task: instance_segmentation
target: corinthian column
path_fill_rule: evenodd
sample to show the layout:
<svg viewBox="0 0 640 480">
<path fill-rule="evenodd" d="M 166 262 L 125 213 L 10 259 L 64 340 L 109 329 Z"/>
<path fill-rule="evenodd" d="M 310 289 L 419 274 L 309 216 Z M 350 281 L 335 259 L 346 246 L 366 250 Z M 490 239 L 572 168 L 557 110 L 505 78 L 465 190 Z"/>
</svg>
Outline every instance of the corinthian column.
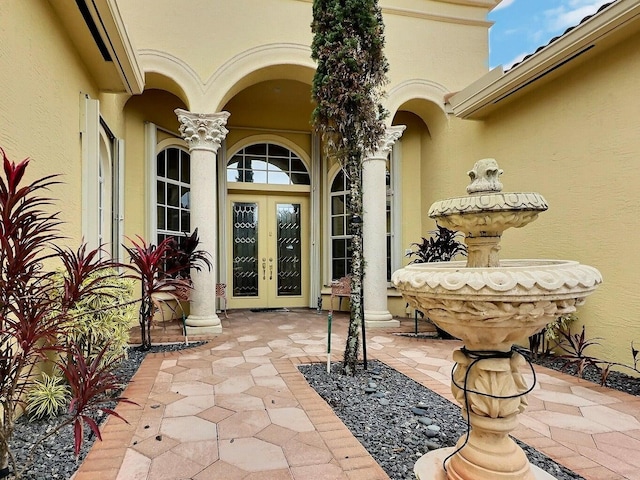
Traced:
<svg viewBox="0 0 640 480">
<path fill-rule="evenodd" d="M 190 198 L 190 219 L 191 231 L 197 227 L 201 242 L 200 247 L 210 253 L 213 266 L 210 271 L 206 269 L 200 272 L 192 270 L 191 275 L 194 287 L 190 303 L 190 314 L 186 320 L 187 334 L 220 333 L 222 329 L 220 320 L 216 313 L 215 299 L 215 290 L 217 266 L 217 242 L 216 227 L 217 223 L 216 178 L 217 152 L 228 131 L 225 127 L 229 113 L 196 114 L 177 108 L 175 112 L 180 123 L 180 133 L 188 145 L 190 153 L 191 181 Z"/>
<path fill-rule="evenodd" d="M 369 327 L 386 327 L 399 325 L 398 320 L 393 320 L 387 305 L 387 269 L 386 240 L 387 236 L 386 207 L 386 160 L 394 144 L 401 136 L 406 127 L 398 126 L 388 127 L 384 136 L 380 142 L 376 151 L 363 161 L 363 246 L 366 269 L 363 285 L 364 289 L 365 325 Z"/>
</svg>

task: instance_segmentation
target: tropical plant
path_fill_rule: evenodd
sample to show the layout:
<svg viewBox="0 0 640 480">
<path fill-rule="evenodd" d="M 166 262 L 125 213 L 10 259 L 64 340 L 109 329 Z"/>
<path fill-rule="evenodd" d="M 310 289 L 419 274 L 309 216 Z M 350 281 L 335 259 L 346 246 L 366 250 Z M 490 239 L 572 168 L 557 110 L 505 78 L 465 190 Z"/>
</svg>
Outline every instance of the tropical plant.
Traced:
<svg viewBox="0 0 640 480">
<path fill-rule="evenodd" d="M 549 330 L 548 338 L 553 344 L 548 351 L 556 349 L 560 352 L 556 357 L 565 362 L 561 369 L 566 370 L 573 367 L 578 376 L 583 377 L 587 368 L 591 367 L 600 373 L 600 385 L 604 386 L 613 368 L 630 371 L 636 374 L 640 374 L 638 363 L 640 360 L 638 356 L 640 352 L 635 347 L 632 340 L 630 347 L 632 359 L 631 364 L 600 359 L 587 353 L 587 349 L 600 344 L 601 338 L 589 338 L 586 334 L 586 329 L 584 325 L 579 333 L 571 333 L 571 324 L 577 320 L 576 315 L 571 314 L 560 317 L 546 328 L 543 333 Z"/>
<path fill-rule="evenodd" d="M 59 227 L 61 223 L 57 212 L 50 212 L 54 201 L 42 193 L 56 184 L 55 175 L 42 177 L 28 184 L 22 182 L 30 159 L 14 164 L 1 149 L 3 160 L 4 174 L 0 179 L 0 477 L 9 475 L 12 468 L 14 477 L 19 479 L 31 460 L 27 460 L 26 465 L 19 466 L 10 448 L 16 417 L 24 407 L 25 395 L 34 382 L 38 364 L 53 354 L 57 355 L 72 394 L 71 410 L 58 426 L 50 430 L 48 437 L 67 424 L 75 424 L 75 452 L 79 453 L 84 423 L 99 435 L 97 427 L 89 415 L 95 409 L 111 412 L 103 406 L 103 394 L 116 383 L 107 365 L 93 370 L 90 376 L 81 374 L 76 367 L 86 362 L 80 349 L 71 341 L 66 347 L 57 344 L 56 339 L 68 332 L 71 310 L 76 303 L 101 288 L 97 282 L 89 280 L 90 273 L 110 267 L 112 263 L 100 259 L 99 250 L 88 251 L 84 245 L 76 251 L 54 245 L 60 238 Z M 63 279 L 60 294 L 55 293 L 54 270 L 45 269 L 57 261 L 62 262 Z M 41 443 L 41 439 L 32 446 L 32 451 Z"/>
<path fill-rule="evenodd" d="M 65 363 L 58 363 L 59 368 L 63 371 L 72 392 L 72 397 L 69 409 L 72 418 L 63 424 L 73 424 L 74 430 L 74 450 L 77 457 L 79 453 L 84 437 L 84 425 L 86 424 L 99 440 L 103 440 L 96 422 L 89 414 L 98 410 L 126 421 L 123 417 L 110 408 L 104 406 L 105 402 L 113 400 L 112 393 L 120 390 L 122 386 L 112 371 L 111 365 L 103 361 L 103 356 L 107 349 L 106 345 L 100 353 L 89 363 L 80 350 L 76 345 L 72 345 Z M 121 402 L 136 404 L 124 398 L 115 398 Z"/>
<path fill-rule="evenodd" d="M 55 374 L 51 375 L 43 373 L 41 379 L 36 379 L 31 389 L 28 391 L 26 401 L 26 411 L 32 419 L 52 418 L 59 415 L 69 404 L 71 399 L 70 390 L 63 377 Z"/>
<path fill-rule="evenodd" d="M 212 266 L 208 252 L 198 249 L 200 242 L 197 227 L 191 234 L 185 233 L 180 237 L 170 237 L 171 241 L 165 255 L 164 274 L 168 276 L 176 278 L 191 279 L 190 270 L 193 265 L 201 266 L 204 265 L 210 270 Z"/>
<path fill-rule="evenodd" d="M 453 231 L 439 225 L 437 225 L 438 230 L 430 231 L 431 236 L 428 238 L 422 237 L 422 243 L 412 243 L 411 246 L 416 246 L 416 250 L 411 251 L 405 255 L 411 257 L 415 257 L 410 264 L 451 261 L 458 255 L 467 256 L 467 246 L 458 240 L 463 235 L 459 232 Z M 447 332 L 435 325 L 439 338 L 450 339 L 454 338 Z M 423 311 L 418 313 L 424 318 Z"/>
<path fill-rule="evenodd" d="M 599 345 L 600 338 L 587 338 L 584 324 L 580 333 L 572 334 L 570 330 L 558 330 L 561 340 L 557 345 L 565 353 L 559 356 L 565 360 L 565 368 L 570 365 L 576 365 L 578 376 L 582 376 L 585 369 L 588 365 L 598 368 L 598 360 L 586 353 L 586 349 L 594 345 Z"/>
<path fill-rule="evenodd" d="M 422 242 L 410 244 L 417 249 L 405 254 L 409 257 L 416 257 L 409 263 L 421 263 L 451 261 L 458 255 L 467 256 L 467 249 L 466 245 L 457 239 L 464 236 L 459 232 L 450 230 L 443 226 L 437 225 L 438 230 L 428 232 L 432 235 L 428 238 L 422 237 Z"/>
<path fill-rule="evenodd" d="M 141 333 L 141 350 L 147 350 L 151 349 L 151 324 L 154 312 L 157 307 L 154 302 L 154 296 L 160 293 L 164 293 L 174 296 L 178 300 L 177 292 L 181 292 L 192 288 L 192 284 L 189 278 L 182 278 L 179 274 L 193 268 L 199 272 L 205 265 L 208 269 L 212 268 L 208 252 L 195 249 L 199 243 L 195 230 L 193 235 L 188 237 L 190 252 L 180 250 L 175 239 L 171 236 L 165 239 L 157 245 L 148 244 L 139 236 L 137 241 L 131 240 L 131 246 L 124 246 L 130 256 L 131 264 L 127 266 L 134 272 L 132 276 L 141 282 L 141 300 L 138 317 Z M 193 246 L 192 239 L 196 239 L 195 246 Z"/>
<path fill-rule="evenodd" d="M 313 115 L 314 126 L 321 134 L 327 156 L 338 160 L 349 180 L 350 194 L 350 203 L 348 207 L 353 219 L 362 220 L 362 163 L 366 154 L 375 150 L 385 131 L 384 119 L 387 115 L 380 103 L 382 88 L 387 82 L 388 64 L 383 52 L 384 42 L 384 28 L 381 11 L 376 0 L 314 0 L 312 30 L 314 36 L 312 44 L 312 58 L 318 62 L 312 86 L 312 96 L 316 103 Z M 364 269 L 361 227 L 353 230 L 352 240 L 350 318 L 343 367 L 345 374 L 354 374 L 357 362 L 359 343 L 359 331 L 362 324 L 363 314 L 361 294 Z"/>
<path fill-rule="evenodd" d="M 574 314 L 565 314 L 557 317 L 554 322 L 550 323 L 541 331 L 529 337 L 529 353 L 533 359 L 542 356 L 548 356 L 552 350 L 560 341 L 561 333 L 570 331 L 570 325 L 578 319 Z"/>
<path fill-rule="evenodd" d="M 102 350 L 106 346 L 103 362 L 113 363 L 127 354 L 130 328 L 135 317 L 136 301 L 133 296 L 134 281 L 118 274 L 117 270 L 113 268 L 107 268 L 90 273 L 85 281 L 94 283 L 96 288 L 77 302 L 69 311 L 70 319 L 65 335 L 58 338 L 58 344 L 67 347 L 73 343 L 77 345 L 88 360 L 95 358 Z M 61 293 L 64 277 L 59 271 L 54 279 L 57 292 Z"/>
</svg>

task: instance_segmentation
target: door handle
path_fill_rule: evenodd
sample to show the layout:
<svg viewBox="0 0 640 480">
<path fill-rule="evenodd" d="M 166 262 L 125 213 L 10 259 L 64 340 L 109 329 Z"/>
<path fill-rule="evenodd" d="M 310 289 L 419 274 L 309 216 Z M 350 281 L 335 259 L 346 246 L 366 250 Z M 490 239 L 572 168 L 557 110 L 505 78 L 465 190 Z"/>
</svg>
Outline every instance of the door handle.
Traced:
<svg viewBox="0 0 640 480">
<path fill-rule="evenodd" d="M 263 275 L 263 280 L 267 279 L 266 278 L 266 258 L 263 257 L 262 259 Z"/>
<path fill-rule="evenodd" d="M 273 271 L 273 258 L 269 258 L 270 265 L 269 263 L 270 276 L 269 279 L 272 280 L 273 276 L 272 277 Z"/>
</svg>

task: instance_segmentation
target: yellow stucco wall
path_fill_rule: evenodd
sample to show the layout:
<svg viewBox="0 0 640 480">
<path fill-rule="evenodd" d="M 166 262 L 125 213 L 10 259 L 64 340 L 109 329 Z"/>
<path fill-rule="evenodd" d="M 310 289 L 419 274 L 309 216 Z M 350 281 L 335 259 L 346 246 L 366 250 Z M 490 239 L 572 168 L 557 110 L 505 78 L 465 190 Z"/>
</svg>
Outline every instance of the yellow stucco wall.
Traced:
<svg viewBox="0 0 640 480">
<path fill-rule="evenodd" d="M 631 363 L 630 342 L 634 339 L 640 344 L 640 297 L 636 294 L 640 286 L 638 246 L 640 239 L 638 224 L 640 197 L 637 192 L 639 175 L 637 159 L 640 155 L 637 79 L 640 74 L 640 38 L 636 35 L 576 66 L 568 65 L 556 73 L 556 78 L 535 83 L 481 121 L 469 121 L 451 118 L 442 148 L 433 150 L 428 169 L 422 171 L 422 188 L 435 191 L 426 194 L 425 210 L 434 200 L 465 194 L 464 188 L 468 182 L 465 172 L 480 158 L 494 157 L 505 171 L 502 180 L 505 191 L 537 191 L 547 199 L 549 210 L 541 214 L 537 221 L 521 229 L 508 230 L 503 236 L 501 258 L 551 258 L 576 260 L 597 267 L 604 276 L 604 283 L 578 310 L 579 320 L 586 325 L 588 337 L 602 337 L 600 348 L 594 348 L 591 354 L 627 363 Z"/>
<path fill-rule="evenodd" d="M 240 65 L 251 53 L 268 46 L 284 49 L 302 47 L 306 51 L 301 55 L 309 60 L 307 50 L 311 43 L 312 2 L 303 0 L 239 0 L 232 2 L 221 0 L 191 0 L 187 11 L 185 6 L 172 0 L 118 0 L 118 4 L 132 41 L 140 53 L 142 65 L 159 61 L 165 64 L 164 68 L 181 72 L 184 82 L 195 81 L 204 85 L 221 80 L 222 72 L 228 72 L 232 64 Z M 485 19 L 487 8 L 439 1 L 394 1 L 381 2 L 385 24 L 386 47 L 385 52 L 391 66 L 388 90 L 415 79 L 426 79 L 449 91 L 459 90 L 486 72 L 488 52 L 488 23 Z M 255 60 L 258 64 L 263 59 L 257 54 Z M 148 77 L 162 83 L 154 74 Z M 291 67 L 286 75 L 293 75 Z M 195 91 L 183 85 L 187 91 Z M 296 62 L 282 62 L 292 65 Z"/>
<path fill-rule="evenodd" d="M 281 42 L 285 38 L 287 42 L 310 45 L 311 5 L 303 2 L 275 0 L 235 0 L 231 2 L 224 0 L 190 0 L 188 5 L 172 0 L 117 0 L 132 39 L 138 49 L 151 49 L 166 52 L 185 61 L 204 82 L 228 59 L 256 46 Z"/>
<path fill-rule="evenodd" d="M 57 201 L 55 207 L 62 211 L 61 219 L 67 223 L 64 232 L 70 245 L 78 245 L 81 240 L 81 143 L 80 139 L 81 93 L 98 99 L 98 92 L 61 24 L 48 2 L 36 0 L 3 0 L 0 5 L 0 144 L 11 160 L 18 161 L 28 156 L 33 159 L 28 170 L 29 179 L 58 172 L 65 185 L 52 188 L 52 195 Z"/>
<path fill-rule="evenodd" d="M 629 340 L 640 339 L 640 308 L 637 246 L 640 239 L 637 217 L 639 210 L 637 158 L 640 153 L 637 82 L 640 72 L 640 39 L 636 35 L 589 59 L 569 64 L 501 103 L 499 108 L 482 121 L 460 120 L 428 101 L 468 85 L 486 72 L 487 28 L 484 9 L 455 2 L 424 0 L 382 0 L 390 71 L 389 102 L 398 102 L 392 123 L 408 125 L 402 139 L 402 252 L 436 226 L 426 214 L 433 201 L 465 193 L 468 169 L 480 158 L 495 157 L 503 169 L 505 190 L 538 191 L 546 197 L 551 209 L 524 229 L 507 232 L 503 241 L 502 258 L 529 257 L 574 259 L 600 268 L 606 282 L 578 312 L 590 335 L 604 338 L 598 355 L 629 362 Z M 64 232 L 73 246 L 81 240 L 82 160 L 80 136 L 81 92 L 100 100 L 101 114 L 113 132 L 126 142 L 125 235 L 144 235 L 148 227 L 144 124 L 150 121 L 176 134 L 179 128 L 173 109 L 188 108 L 186 94 L 176 95 L 153 89 L 135 97 L 99 92 L 48 2 L 37 0 L 1 0 L 0 9 L 0 144 L 13 160 L 32 156 L 31 177 L 61 172 L 67 185 L 53 190 L 68 225 Z M 147 77 L 173 91 L 181 92 L 179 72 L 193 72 L 201 91 L 223 96 L 229 85 L 215 83 L 217 71 L 251 51 L 269 44 L 296 45 L 307 48 L 311 41 L 311 0 L 192 0 L 187 11 L 182 3 L 171 0 L 117 0 L 128 32 L 145 65 L 146 54 L 152 50 L 174 61 L 176 77 L 162 79 L 152 72 Z M 231 113 L 227 146 L 231 149 L 249 137 L 276 134 L 310 158 L 312 154 L 310 84 L 311 66 L 284 61 L 268 70 L 247 71 L 238 94 L 225 103 Z M 389 302 L 394 314 L 404 312 L 400 300 Z M 326 209 L 324 191 L 320 209 Z M 410 93 L 399 94 L 406 85 Z M 193 93 L 192 85 L 183 91 Z"/>
<path fill-rule="evenodd" d="M 161 128 L 178 135 L 179 124 L 174 112 L 175 108 L 185 108 L 184 103 L 172 94 L 158 90 L 150 90 L 128 100 L 125 107 L 126 140 L 125 189 L 125 235 L 133 239 L 137 235 L 144 237 L 146 241 L 155 241 L 155 239 L 147 238 L 148 222 L 146 210 L 148 202 L 146 161 L 145 154 L 145 122 L 151 122 Z M 158 141 L 171 136 L 170 134 L 158 132 Z M 181 140 L 177 139 L 176 144 L 182 144 Z"/>
</svg>

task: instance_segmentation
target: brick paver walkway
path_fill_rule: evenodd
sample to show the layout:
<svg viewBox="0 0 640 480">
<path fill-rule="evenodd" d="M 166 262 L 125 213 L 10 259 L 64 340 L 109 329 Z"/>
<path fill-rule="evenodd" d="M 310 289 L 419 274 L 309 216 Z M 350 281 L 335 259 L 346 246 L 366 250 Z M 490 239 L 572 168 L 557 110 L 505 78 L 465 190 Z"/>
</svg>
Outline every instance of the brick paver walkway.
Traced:
<svg viewBox="0 0 640 480">
<path fill-rule="evenodd" d="M 266 312 L 233 311 L 223 323 L 223 334 L 210 338 L 206 345 L 177 353 L 149 355 L 123 395 L 140 405 L 121 404 L 116 409 L 130 421 L 129 425 L 111 417 L 103 429 L 103 442 L 96 442 L 73 480 L 235 480 L 388 479 L 385 473 L 300 374 L 295 365 L 326 360 L 326 311 L 319 315 L 310 309 L 287 312 Z M 538 383 L 514 435 L 590 480 L 640 480 L 640 399 L 537 366 Z M 449 385 L 453 351 L 459 342 L 406 338 L 392 333 L 413 328 L 411 320 L 403 328 L 367 330 L 368 357 L 380 360 L 452 401 Z M 347 322 L 346 314 L 335 315 L 332 342 L 334 352 L 342 352 Z M 153 342 L 182 340 L 176 328 L 154 329 Z"/>
</svg>

